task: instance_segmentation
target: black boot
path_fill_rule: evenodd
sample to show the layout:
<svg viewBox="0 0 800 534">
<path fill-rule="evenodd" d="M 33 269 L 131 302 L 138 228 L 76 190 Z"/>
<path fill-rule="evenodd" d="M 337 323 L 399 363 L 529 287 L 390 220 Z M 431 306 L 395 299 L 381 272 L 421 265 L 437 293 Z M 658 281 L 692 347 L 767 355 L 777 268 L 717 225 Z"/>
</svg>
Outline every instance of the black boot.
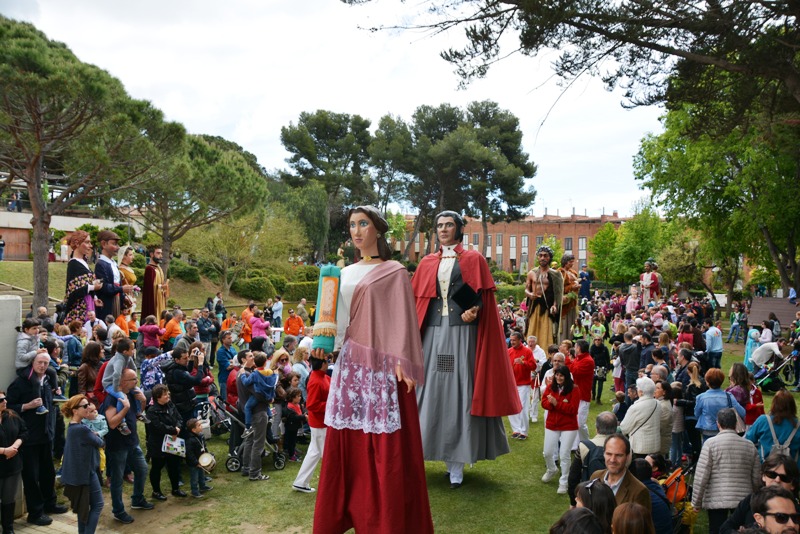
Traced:
<svg viewBox="0 0 800 534">
<path fill-rule="evenodd" d="M 14 527 L 15 501 L 10 503 L 3 503 L 0 507 L 0 523 L 2 526 L 2 534 L 15 534 Z"/>
</svg>

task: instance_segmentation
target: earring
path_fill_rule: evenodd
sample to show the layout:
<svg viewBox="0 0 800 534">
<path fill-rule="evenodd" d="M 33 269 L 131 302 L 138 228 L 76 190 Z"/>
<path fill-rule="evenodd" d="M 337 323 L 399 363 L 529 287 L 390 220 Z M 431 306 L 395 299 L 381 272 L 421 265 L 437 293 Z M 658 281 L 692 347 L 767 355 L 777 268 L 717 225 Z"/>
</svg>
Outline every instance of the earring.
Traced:
<svg viewBox="0 0 800 534">
<path fill-rule="evenodd" d="M 382 236 L 382 234 L 378 233 L 377 236 L 377 238 L 381 238 Z"/>
</svg>

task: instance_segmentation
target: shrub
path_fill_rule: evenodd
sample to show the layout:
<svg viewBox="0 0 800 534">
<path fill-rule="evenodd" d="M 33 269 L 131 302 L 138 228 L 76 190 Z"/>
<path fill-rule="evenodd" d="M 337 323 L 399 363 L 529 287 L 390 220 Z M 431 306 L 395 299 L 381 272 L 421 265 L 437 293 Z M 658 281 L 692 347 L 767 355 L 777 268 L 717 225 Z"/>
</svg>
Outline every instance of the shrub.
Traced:
<svg viewBox="0 0 800 534">
<path fill-rule="evenodd" d="M 288 279 L 284 276 L 279 274 L 269 274 L 268 278 L 272 284 L 278 294 L 282 295 L 285 291 L 288 283 Z"/>
<path fill-rule="evenodd" d="M 146 266 L 145 256 L 138 253 L 134 253 L 134 257 L 131 265 L 133 268 L 144 269 Z"/>
<path fill-rule="evenodd" d="M 302 282 L 288 283 L 282 296 L 284 301 L 291 302 L 296 302 L 305 297 L 309 302 L 315 302 L 317 298 L 318 288 L 318 278 L 312 282 L 310 281 Z"/>
<path fill-rule="evenodd" d="M 318 282 L 320 273 L 320 269 L 313 265 L 299 265 L 294 270 L 292 281 L 297 283 L 302 282 Z"/>
<path fill-rule="evenodd" d="M 234 282 L 231 289 L 240 296 L 246 298 L 258 301 L 265 301 L 275 295 L 275 289 L 268 278 L 264 277 L 255 277 L 251 278 L 238 279 Z"/>
<path fill-rule="evenodd" d="M 526 298 L 525 293 L 525 285 L 520 285 L 498 284 L 496 294 L 496 299 L 498 302 L 511 296 L 514 298 L 515 303 L 519 304 Z"/>
<path fill-rule="evenodd" d="M 200 283 L 200 272 L 198 268 L 191 266 L 180 260 L 174 259 L 170 263 L 169 274 L 168 278 L 176 278 L 191 283 Z"/>
<path fill-rule="evenodd" d="M 504 271 L 495 271 L 493 274 L 495 281 L 501 284 L 512 285 L 515 283 L 515 279 L 514 275 L 508 272 Z"/>
<path fill-rule="evenodd" d="M 339 256 L 335 253 L 328 253 L 326 257 L 326 263 L 330 263 L 335 265 L 339 260 Z"/>
<path fill-rule="evenodd" d="M 253 278 L 266 277 L 267 275 L 262 269 L 254 268 L 252 269 L 248 269 L 246 273 L 246 277 L 249 278 Z"/>
<path fill-rule="evenodd" d="M 137 278 L 137 284 L 139 287 L 143 287 L 144 283 L 144 276 L 145 270 L 144 268 L 140 268 L 133 266 L 132 269 Z"/>
<path fill-rule="evenodd" d="M 167 301 L 167 309 L 171 311 L 177 304 L 177 302 L 175 299 L 171 298 L 170 297 Z"/>
</svg>

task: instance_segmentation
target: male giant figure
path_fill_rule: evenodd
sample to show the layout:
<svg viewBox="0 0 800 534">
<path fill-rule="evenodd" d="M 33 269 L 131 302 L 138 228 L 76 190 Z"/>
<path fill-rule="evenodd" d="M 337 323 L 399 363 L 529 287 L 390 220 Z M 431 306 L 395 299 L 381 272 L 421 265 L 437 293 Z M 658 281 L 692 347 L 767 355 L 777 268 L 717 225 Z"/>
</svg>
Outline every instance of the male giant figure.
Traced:
<svg viewBox="0 0 800 534">
<path fill-rule="evenodd" d="M 657 274 L 652 271 L 652 260 L 647 260 L 644 265 L 644 272 L 640 274 L 640 283 L 642 294 L 642 305 L 645 309 L 650 301 L 657 301 L 660 295 L 659 278 Z"/>
<path fill-rule="evenodd" d="M 125 281 L 121 277 L 115 258 L 119 249 L 119 236 L 113 231 L 105 230 L 98 233 L 98 239 L 101 251 L 95 266 L 95 277 L 103 282 L 102 288 L 94 293 L 102 300 L 102 307 L 99 311 L 101 317 L 111 315 L 115 318 L 119 316 L 121 311 L 121 296 L 123 292 L 128 293 L 132 292 L 134 286 L 121 284 Z"/>
<path fill-rule="evenodd" d="M 554 327 L 554 321 L 559 322 L 561 316 L 564 282 L 561 273 L 550 267 L 553 256 L 552 248 L 542 244 L 537 250 L 538 268 L 530 271 L 527 276 L 525 292 L 529 302 L 527 336 L 535 335 L 541 344 L 548 345 L 559 340 L 553 338 L 558 329 Z"/>
<path fill-rule="evenodd" d="M 142 300 L 142 308 L 141 317 L 143 321 L 147 316 L 151 315 L 155 316 L 157 321 L 160 319 L 160 314 L 166 307 L 167 296 L 169 288 L 169 281 L 165 279 L 163 271 L 160 266 L 163 256 L 161 247 L 154 247 L 150 254 L 150 261 L 145 269 Z"/>
<path fill-rule="evenodd" d="M 464 222 L 460 215 L 449 210 L 436 215 L 435 225 L 441 249 L 423 258 L 412 280 L 425 357 L 425 384 L 416 390 L 425 459 L 446 461 L 452 489 L 459 488 L 463 481 L 464 464 L 497 457 L 510 451 L 501 416 L 520 413 L 521 405 L 516 390 L 494 294 L 496 289 L 486 260 L 476 251 L 466 250 L 461 244 Z"/>
</svg>

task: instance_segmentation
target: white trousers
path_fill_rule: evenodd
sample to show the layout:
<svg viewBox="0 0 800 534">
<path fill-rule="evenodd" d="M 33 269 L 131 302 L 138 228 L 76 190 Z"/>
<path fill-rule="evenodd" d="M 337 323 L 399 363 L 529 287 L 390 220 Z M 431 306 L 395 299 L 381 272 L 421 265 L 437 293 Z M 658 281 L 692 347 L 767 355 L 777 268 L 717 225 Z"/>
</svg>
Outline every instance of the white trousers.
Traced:
<svg viewBox="0 0 800 534">
<path fill-rule="evenodd" d="M 510 415 L 508 417 L 512 432 L 523 434 L 527 436 L 529 432 L 529 422 L 528 413 L 530 408 L 531 386 L 529 385 L 523 385 L 521 386 L 517 386 L 518 394 L 522 405 L 522 409 L 518 414 Z"/>
<path fill-rule="evenodd" d="M 530 417 L 530 421 L 533 422 L 538 421 L 538 417 L 539 413 L 541 398 L 541 391 L 539 387 L 532 387 L 531 392 L 530 408 L 529 411 Z"/>
<path fill-rule="evenodd" d="M 578 450 L 580 441 L 590 439 L 590 437 L 587 423 L 589 414 L 590 402 L 582 400 L 580 402 L 577 416 L 578 420 L 578 432 L 572 445 L 572 450 Z"/>
<path fill-rule="evenodd" d="M 451 483 L 463 483 L 463 473 L 465 464 L 458 462 L 445 462 L 449 475 Z"/>
<path fill-rule="evenodd" d="M 300 487 L 310 487 L 310 481 L 314 471 L 323 456 L 324 445 L 327 428 L 318 428 L 310 427 L 311 432 L 310 443 L 299 471 L 293 485 Z"/>
<path fill-rule="evenodd" d="M 556 465 L 555 460 L 557 452 L 560 459 L 561 476 L 559 480 L 559 484 L 565 486 L 567 485 L 571 461 L 571 445 L 574 441 L 578 433 L 578 430 L 568 431 L 556 431 L 545 429 L 544 448 L 543 453 L 546 465 L 547 471 L 556 471 Z M 559 440 L 561 444 L 559 449 Z"/>
</svg>

